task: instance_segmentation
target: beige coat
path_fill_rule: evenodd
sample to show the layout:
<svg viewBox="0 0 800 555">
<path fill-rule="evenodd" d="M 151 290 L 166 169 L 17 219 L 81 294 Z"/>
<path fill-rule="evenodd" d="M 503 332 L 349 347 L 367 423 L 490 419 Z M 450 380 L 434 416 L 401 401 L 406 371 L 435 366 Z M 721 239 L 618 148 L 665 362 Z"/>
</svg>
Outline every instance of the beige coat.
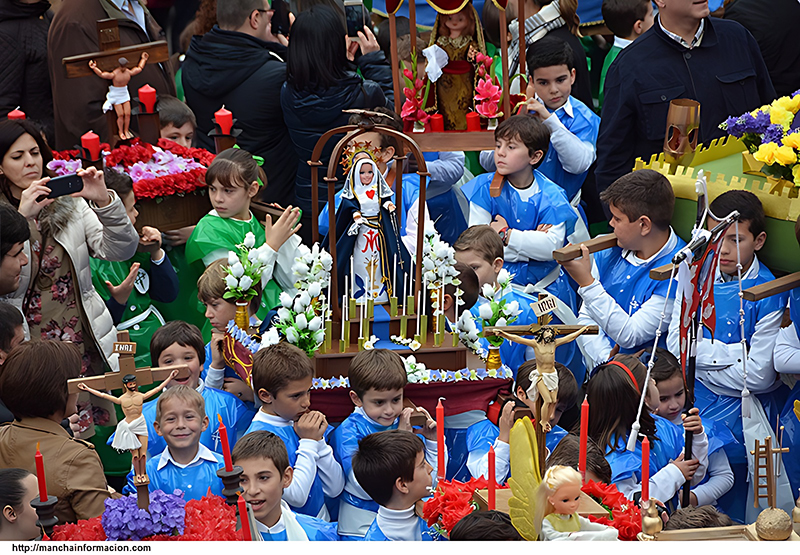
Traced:
<svg viewBox="0 0 800 555">
<path fill-rule="evenodd" d="M 93 518 L 103 513 L 105 500 L 113 496 L 108 490 L 100 459 L 91 443 L 70 437 L 68 433 L 60 424 L 46 418 L 24 418 L 0 426 L 0 468 L 24 468 L 35 474 L 35 457 L 37 442 L 43 457 L 48 495 L 56 496 L 58 500 L 55 512 L 60 524 Z"/>
</svg>

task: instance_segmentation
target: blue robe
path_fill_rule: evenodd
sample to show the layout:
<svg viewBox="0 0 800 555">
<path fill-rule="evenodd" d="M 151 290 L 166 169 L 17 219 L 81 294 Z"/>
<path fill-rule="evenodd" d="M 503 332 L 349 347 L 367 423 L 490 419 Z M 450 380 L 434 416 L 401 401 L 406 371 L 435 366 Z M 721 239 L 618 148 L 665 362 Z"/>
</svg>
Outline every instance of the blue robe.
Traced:
<svg viewBox="0 0 800 555">
<path fill-rule="evenodd" d="M 265 430 L 273 433 L 283 440 L 288 453 L 290 466 L 294 467 L 297 459 L 297 453 L 300 439 L 294 430 L 293 426 L 274 426 L 262 421 L 253 421 L 250 426 L 246 431 L 244 436 L 254 431 Z M 325 502 L 325 496 L 323 490 L 322 482 L 319 474 L 317 473 L 311 488 L 307 502 L 301 507 L 290 506 L 297 513 L 308 515 L 314 517 L 319 514 Z M 326 443 L 333 428 L 329 425 L 324 436 Z"/>
<path fill-rule="evenodd" d="M 365 541 L 390 541 L 385 535 L 378 525 L 377 518 L 376 521 L 372 524 L 365 537 Z M 421 535 L 421 541 L 433 541 L 432 531 L 427 524 L 422 518 L 418 518 L 419 528 Z"/>
<path fill-rule="evenodd" d="M 147 474 L 150 480 L 148 487 L 149 491 L 161 490 L 170 494 L 177 489 L 183 491 L 185 500 L 198 500 L 207 495 L 208 491 L 217 496 L 222 496 L 223 483 L 217 475 L 217 471 L 224 467 L 224 460 L 222 455 L 214 452 L 217 462 L 200 459 L 197 464 L 183 469 L 169 462 L 159 470 L 158 466 L 165 452 L 148 459 L 146 466 Z M 127 482 L 123 490 L 123 494 L 136 494 L 133 471 L 127 475 Z"/>
<path fill-rule="evenodd" d="M 209 424 L 206 430 L 202 433 L 200 442 L 214 452 L 221 454 L 223 450 L 219 436 L 219 414 L 227 429 L 229 445 L 232 450 L 239 435 L 246 429 L 253 417 L 253 413 L 248 410 L 243 402 L 230 393 L 209 387 L 204 385 L 202 393 L 205 403 L 205 413 L 209 420 Z M 148 430 L 148 454 L 152 457 L 166 449 L 166 443 L 163 438 L 157 434 L 153 425 L 155 419 L 158 399 L 144 403 L 143 410 Z"/>
<path fill-rule="evenodd" d="M 800 422 L 794 412 L 794 402 L 800 398 L 800 381 L 798 381 L 793 388 L 781 412 L 781 424 L 784 428 L 783 445 L 791 450 L 782 457 L 793 491 L 797 492 L 800 487 Z M 789 294 L 790 300 L 789 306 L 791 318 L 795 333 L 800 338 L 800 288 L 792 290 Z"/>
<path fill-rule="evenodd" d="M 656 425 L 656 441 L 651 441 L 650 452 L 650 475 L 652 476 L 680 455 L 684 447 L 684 434 L 682 429 L 661 417 L 653 415 Z M 641 441 L 637 441 L 634 452 L 626 449 L 627 437 L 619 439 L 616 449 L 606 452 L 605 458 L 611 467 L 613 483 L 635 476 L 637 480 L 641 481 L 641 462 L 642 458 Z"/>
<path fill-rule="evenodd" d="M 339 537 L 336 531 L 336 523 L 326 522 L 320 519 L 299 513 L 294 513 L 298 523 L 302 528 L 310 541 L 339 541 Z M 261 532 L 262 538 L 266 541 L 287 541 L 287 535 L 285 530 L 274 534 L 266 532 Z"/>
</svg>

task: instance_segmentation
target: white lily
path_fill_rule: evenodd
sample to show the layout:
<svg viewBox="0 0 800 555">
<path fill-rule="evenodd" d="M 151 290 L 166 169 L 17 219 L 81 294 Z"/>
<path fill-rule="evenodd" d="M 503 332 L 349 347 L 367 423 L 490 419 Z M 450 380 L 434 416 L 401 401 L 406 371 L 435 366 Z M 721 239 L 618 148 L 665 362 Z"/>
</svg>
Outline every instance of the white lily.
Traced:
<svg viewBox="0 0 800 555">
<path fill-rule="evenodd" d="M 497 321 L 495 325 L 496 326 L 500 327 L 504 327 L 507 326 L 507 322 L 506 318 L 502 317 L 500 317 Z"/>
<path fill-rule="evenodd" d="M 225 282 L 227 287 L 231 289 L 237 288 L 239 283 L 237 278 L 236 277 L 231 275 L 227 275 L 225 278 Z"/>
<path fill-rule="evenodd" d="M 317 331 L 318 330 L 322 327 L 322 319 L 318 316 L 314 316 L 308 323 L 308 329 L 313 332 Z"/>
<path fill-rule="evenodd" d="M 232 275 L 238 278 L 242 277 L 244 273 L 244 269 L 243 265 L 239 262 L 237 261 L 236 263 L 230 266 L 230 270 Z"/>
<path fill-rule="evenodd" d="M 308 321 L 305 314 L 301 313 L 296 316 L 295 321 L 295 325 L 298 330 L 305 330 L 308 326 Z"/>
<path fill-rule="evenodd" d="M 486 283 L 482 285 L 481 291 L 481 295 L 486 298 L 489 299 L 493 299 L 495 290 L 490 284 Z"/>
<path fill-rule="evenodd" d="M 245 291 L 249 289 L 253 284 L 253 280 L 249 276 L 245 275 L 240 278 L 239 283 L 240 288 Z"/>
<path fill-rule="evenodd" d="M 296 344 L 299 340 L 299 334 L 297 330 L 293 327 L 288 327 L 285 332 L 286 338 L 289 343 Z"/>
<path fill-rule="evenodd" d="M 308 292 L 308 293 L 311 298 L 315 298 L 319 296 L 321 292 L 321 286 L 319 282 L 313 282 L 309 285 Z"/>
<path fill-rule="evenodd" d="M 294 298 L 284 291 L 279 295 L 279 300 L 282 306 L 288 309 L 292 307 Z"/>
<path fill-rule="evenodd" d="M 312 333 L 312 338 L 316 344 L 320 344 L 324 341 L 325 337 L 325 329 L 323 328 Z"/>
<path fill-rule="evenodd" d="M 288 308 L 284 307 L 280 307 L 277 311 L 277 315 L 281 322 L 287 322 L 291 321 L 292 317 L 292 313 Z"/>
<path fill-rule="evenodd" d="M 252 232 L 248 232 L 245 237 L 244 242 L 245 247 L 249 249 L 253 248 L 255 244 L 255 236 Z"/>
<path fill-rule="evenodd" d="M 239 262 L 239 258 L 238 258 L 237 254 L 232 251 L 228 251 L 228 262 L 229 266 L 232 266 Z"/>
<path fill-rule="evenodd" d="M 493 312 L 490 303 L 482 303 L 479 308 L 479 314 L 481 318 L 488 321 L 492 318 Z"/>
</svg>

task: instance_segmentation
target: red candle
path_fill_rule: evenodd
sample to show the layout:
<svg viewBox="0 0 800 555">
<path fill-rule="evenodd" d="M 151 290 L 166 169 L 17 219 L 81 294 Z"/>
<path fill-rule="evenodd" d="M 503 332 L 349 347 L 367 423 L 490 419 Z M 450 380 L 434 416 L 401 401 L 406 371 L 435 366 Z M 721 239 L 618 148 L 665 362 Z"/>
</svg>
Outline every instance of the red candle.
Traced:
<svg viewBox="0 0 800 555">
<path fill-rule="evenodd" d="M 37 478 L 39 490 L 39 499 L 42 503 L 48 500 L 46 483 L 43 459 L 43 457 L 39 449 L 39 443 L 37 443 L 35 458 L 35 462 Z"/>
<path fill-rule="evenodd" d="M 156 97 L 156 90 L 147 84 L 139 88 L 138 93 L 139 101 L 145 108 L 145 113 L 153 113 L 155 109 Z"/>
<path fill-rule="evenodd" d="M 231 472 L 233 469 L 230 447 L 228 438 L 227 429 L 222 420 L 221 415 L 218 414 L 220 439 L 222 446 L 226 472 Z"/>
<path fill-rule="evenodd" d="M 437 471 L 439 480 L 446 480 L 445 453 L 444 426 L 444 409 L 440 398 L 437 405 L 436 410 L 437 440 L 438 467 Z"/>
<path fill-rule="evenodd" d="M 493 446 L 490 446 L 488 457 L 489 478 L 488 481 L 488 510 L 495 510 L 496 504 L 496 489 L 495 460 L 495 452 Z"/>
<path fill-rule="evenodd" d="M 242 495 L 240 493 L 237 503 L 239 515 L 244 541 L 252 541 L 252 537 L 250 527 L 249 519 L 247 511 L 247 503 Z"/>
<path fill-rule="evenodd" d="M 12 120 L 25 120 L 26 118 L 26 114 L 19 109 L 19 107 L 18 107 L 7 114 L 7 119 Z"/>
<path fill-rule="evenodd" d="M 218 124 L 223 135 L 230 135 L 232 127 L 232 113 L 228 110 L 224 106 L 214 114 L 216 123 Z"/>
<path fill-rule="evenodd" d="M 89 153 L 93 162 L 100 159 L 100 141 L 99 136 L 92 131 L 90 131 L 81 136 L 81 144 L 85 151 Z"/>
<path fill-rule="evenodd" d="M 430 127 L 432 132 L 443 132 L 444 130 L 443 116 L 440 114 L 433 114 L 430 118 Z"/>
<path fill-rule="evenodd" d="M 467 127 L 467 131 L 481 131 L 480 115 L 475 112 L 470 112 L 466 114 Z"/>
<path fill-rule="evenodd" d="M 649 467 L 650 445 L 649 439 L 646 436 L 642 441 L 642 466 L 641 475 L 642 495 L 641 500 L 645 501 L 650 499 L 649 492 L 649 487 L 650 471 Z"/>
<path fill-rule="evenodd" d="M 589 405 L 587 399 L 583 400 L 581 407 L 580 441 L 579 460 L 579 470 L 585 483 L 586 475 L 587 455 L 588 433 Z"/>
</svg>

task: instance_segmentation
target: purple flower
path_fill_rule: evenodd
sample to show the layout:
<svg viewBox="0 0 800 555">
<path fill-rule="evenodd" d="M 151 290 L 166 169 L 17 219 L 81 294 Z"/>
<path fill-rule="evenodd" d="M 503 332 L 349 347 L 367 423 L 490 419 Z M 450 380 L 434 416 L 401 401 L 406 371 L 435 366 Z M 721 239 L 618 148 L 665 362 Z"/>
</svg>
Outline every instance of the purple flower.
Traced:
<svg viewBox="0 0 800 555">
<path fill-rule="evenodd" d="M 739 120 L 743 119 L 741 118 L 732 117 L 732 116 L 727 118 L 725 124 L 725 128 L 729 134 L 738 138 L 741 138 L 745 132 L 743 123 Z"/>
<path fill-rule="evenodd" d="M 800 95 L 800 89 L 791 94 L 792 98 L 793 97 L 798 95 L 799 93 Z"/>
<path fill-rule="evenodd" d="M 769 114 L 759 110 L 755 117 L 755 121 L 756 133 L 764 133 L 771 123 Z"/>
<path fill-rule="evenodd" d="M 775 143 L 781 146 L 784 133 L 782 126 L 775 124 L 770 124 L 767 128 L 763 134 L 763 139 L 762 139 L 764 143 Z"/>
<path fill-rule="evenodd" d="M 47 168 L 52 171 L 56 173 L 56 175 L 60 176 L 66 174 L 65 168 L 66 168 L 66 160 L 56 160 L 54 159 L 47 164 Z"/>
<path fill-rule="evenodd" d="M 167 494 L 160 490 L 151 492 L 149 512 L 138 508 L 136 496 L 128 496 L 115 500 L 109 499 L 105 501 L 105 509 L 101 521 L 108 540 L 140 540 L 146 537 L 158 534 L 182 534 L 184 529 L 185 507 L 185 502 L 182 497 L 182 492 L 176 489 L 176 494 Z"/>
<path fill-rule="evenodd" d="M 156 151 L 153 155 L 153 160 L 158 164 L 162 165 L 170 163 L 174 161 L 176 157 L 172 152 L 168 151 Z"/>
</svg>

